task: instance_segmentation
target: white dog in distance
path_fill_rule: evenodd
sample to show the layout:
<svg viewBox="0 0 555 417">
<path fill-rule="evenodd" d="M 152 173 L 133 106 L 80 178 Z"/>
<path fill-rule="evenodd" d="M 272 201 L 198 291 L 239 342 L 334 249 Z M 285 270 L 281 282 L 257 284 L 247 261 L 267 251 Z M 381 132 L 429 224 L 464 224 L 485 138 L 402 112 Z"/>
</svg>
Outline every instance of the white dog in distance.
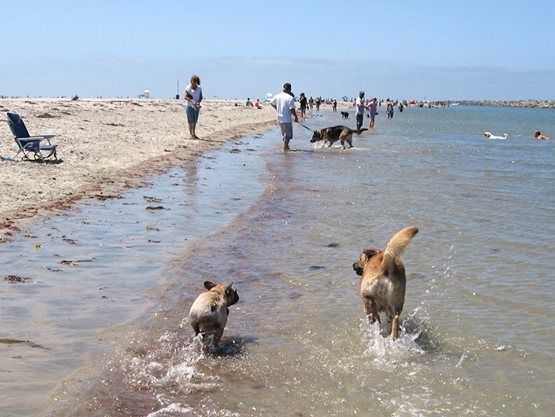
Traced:
<svg viewBox="0 0 555 417">
<path fill-rule="evenodd" d="M 484 136 L 488 139 L 495 140 L 504 140 L 508 139 L 508 134 L 506 133 L 502 136 L 493 135 L 491 132 L 486 132 L 488 131 L 484 132 Z"/>
</svg>

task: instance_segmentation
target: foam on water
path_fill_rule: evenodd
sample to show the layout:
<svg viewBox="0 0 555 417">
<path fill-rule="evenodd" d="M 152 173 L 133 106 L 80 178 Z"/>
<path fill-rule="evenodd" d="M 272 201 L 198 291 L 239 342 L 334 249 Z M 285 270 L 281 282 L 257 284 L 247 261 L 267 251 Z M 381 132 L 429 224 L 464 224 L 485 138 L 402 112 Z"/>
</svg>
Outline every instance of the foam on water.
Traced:
<svg viewBox="0 0 555 417">
<path fill-rule="evenodd" d="M 424 330 L 410 329 L 414 332 L 409 332 L 402 322 L 398 339 L 393 340 L 387 336 L 391 327 L 385 326 L 381 327 L 379 323 L 369 324 L 363 319 L 362 328 L 362 335 L 366 348 L 365 353 L 380 366 L 394 366 L 400 362 L 408 361 L 415 356 L 425 354 L 424 349 L 419 345 L 417 341 Z"/>
</svg>

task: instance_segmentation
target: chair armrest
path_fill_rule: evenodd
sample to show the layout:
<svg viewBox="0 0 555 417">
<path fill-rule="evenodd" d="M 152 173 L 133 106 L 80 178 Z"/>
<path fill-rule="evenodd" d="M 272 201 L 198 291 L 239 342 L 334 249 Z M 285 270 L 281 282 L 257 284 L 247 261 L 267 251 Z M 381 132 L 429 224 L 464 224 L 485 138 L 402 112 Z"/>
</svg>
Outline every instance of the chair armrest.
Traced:
<svg viewBox="0 0 555 417">
<path fill-rule="evenodd" d="M 36 136 L 32 136 L 25 138 L 19 138 L 17 139 L 24 140 L 37 140 L 50 139 L 58 135 L 38 135 Z"/>
<path fill-rule="evenodd" d="M 40 141 L 46 140 L 45 141 L 50 145 L 52 145 L 50 139 L 58 135 L 56 135 L 48 134 L 50 135 L 31 136 L 27 138 L 20 138 L 20 140 Z"/>
</svg>

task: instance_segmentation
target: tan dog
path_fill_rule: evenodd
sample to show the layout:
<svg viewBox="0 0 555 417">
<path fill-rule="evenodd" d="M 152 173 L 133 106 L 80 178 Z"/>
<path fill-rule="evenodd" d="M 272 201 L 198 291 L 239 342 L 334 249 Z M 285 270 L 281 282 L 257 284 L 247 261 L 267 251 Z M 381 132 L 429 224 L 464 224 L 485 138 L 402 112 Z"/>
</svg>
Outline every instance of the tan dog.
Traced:
<svg viewBox="0 0 555 417">
<path fill-rule="evenodd" d="M 357 274 L 362 276 L 360 284 L 360 293 L 369 323 L 380 322 L 379 314 L 383 312 L 387 314 L 388 320 L 392 323 L 390 338 L 395 339 L 399 336 L 400 316 L 404 304 L 406 284 L 405 269 L 403 264 L 399 258 L 418 230 L 415 226 L 410 226 L 399 231 L 390 239 L 384 252 L 377 249 L 367 249 L 363 251 L 359 260 L 352 265 Z"/>
<path fill-rule="evenodd" d="M 188 320 L 192 327 L 196 336 L 200 333 L 203 337 L 203 343 L 206 345 L 209 336 L 213 336 L 213 346 L 216 348 L 223 334 L 226 325 L 229 312 L 229 306 L 237 303 L 239 299 L 237 292 L 232 286 L 234 284 L 217 284 L 209 281 L 205 281 L 204 286 L 208 291 L 199 295 L 191 307 Z"/>
</svg>

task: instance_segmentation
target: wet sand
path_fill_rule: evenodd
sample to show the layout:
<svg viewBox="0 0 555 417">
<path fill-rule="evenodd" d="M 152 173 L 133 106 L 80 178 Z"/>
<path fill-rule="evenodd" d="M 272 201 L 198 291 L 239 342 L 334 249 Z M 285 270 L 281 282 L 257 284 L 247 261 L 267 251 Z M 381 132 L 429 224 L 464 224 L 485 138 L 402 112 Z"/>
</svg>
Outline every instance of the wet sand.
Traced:
<svg viewBox="0 0 555 417">
<path fill-rule="evenodd" d="M 125 189 L 139 185 L 145 175 L 166 170 L 175 163 L 193 158 L 228 141 L 259 132 L 275 126 L 275 112 L 268 104 L 260 110 L 244 107 L 242 100 L 235 106 L 236 100 L 205 100 L 196 131 L 201 140 L 193 140 L 189 138 L 183 101 L 173 100 L 92 99 L 73 101 L 69 99 L 33 99 L 0 99 L 0 112 L 15 111 L 22 117 L 31 135 L 58 134 L 52 141 L 58 145 L 59 163 L 38 163 L 18 160 L 0 162 L 0 187 L 2 194 L 0 201 L 0 241 L 7 241 L 39 215 L 46 215 L 53 210 L 66 208 L 84 198 L 96 197 L 103 199 L 110 198 Z M 0 155 L 13 157 L 17 150 L 5 116 L 0 116 Z"/>
</svg>

